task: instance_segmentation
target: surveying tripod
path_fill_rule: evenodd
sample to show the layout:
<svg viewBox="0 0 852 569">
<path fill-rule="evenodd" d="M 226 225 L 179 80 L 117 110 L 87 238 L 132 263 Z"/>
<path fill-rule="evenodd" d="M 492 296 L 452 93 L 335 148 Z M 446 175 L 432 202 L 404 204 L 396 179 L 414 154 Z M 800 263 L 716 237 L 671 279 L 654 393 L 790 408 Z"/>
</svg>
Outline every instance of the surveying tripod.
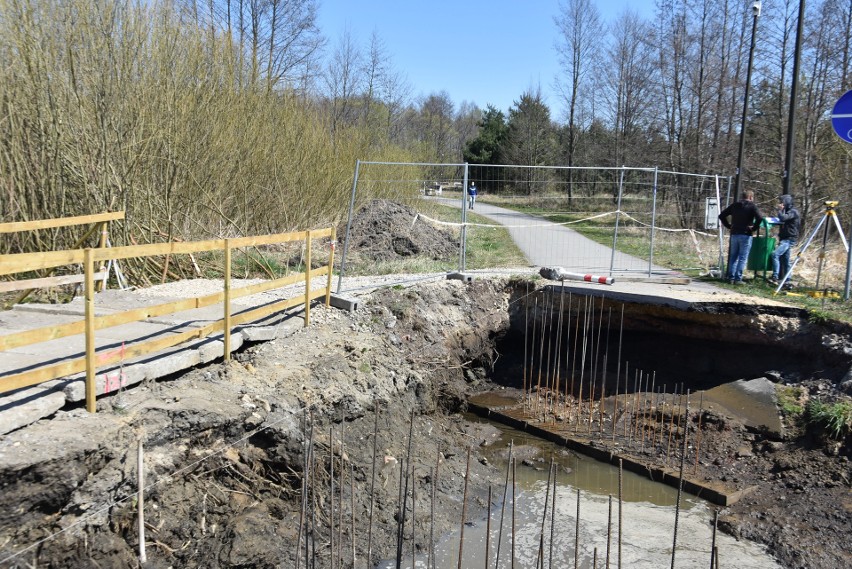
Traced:
<svg viewBox="0 0 852 569">
<path fill-rule="evenodd" d="M 803 255 L 806 251 L 821 227 L 825 226 L 823 231 L 822 248 L 820 253 L 815 288 L 819 289 L 820 278 L 824 262 L 829 226 L 826 221 L 829 217 L 833 220 L 847 253 L 849 252 L 849 247 L 835 210 L 839 203 L 838 201 L 824 201 L 826 211 L 810 235 L 802 248 L 798 252 L 794 261 L 775 289 L 774 294 L 778 294 L 792 274 L 793 270 Z"/>
</svg>

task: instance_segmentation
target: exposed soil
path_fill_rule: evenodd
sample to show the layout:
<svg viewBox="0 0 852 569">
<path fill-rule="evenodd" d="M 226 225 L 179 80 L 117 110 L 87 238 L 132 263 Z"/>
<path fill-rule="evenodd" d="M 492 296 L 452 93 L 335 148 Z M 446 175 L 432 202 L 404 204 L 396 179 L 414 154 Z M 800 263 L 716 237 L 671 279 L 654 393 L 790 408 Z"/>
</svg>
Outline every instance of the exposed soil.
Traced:
<svg viewBox="0 0 852 569">
<path fill-rule="evenodd" d="M 348 250 L 347 266 L 350 271 L 358 271 L 359 265 L 365 262 L 368 267 L 378 262 L 390 261 L 417 256 L 432 260 L 450 260 L 458 256 L 459 243 L 456 237 L 450 232 L 427 223 L 413 224 L 419 214 L 416 210 L 403 204 L 386 200 L 373 200 L 358 211 L 353 217 L 348 237 L 350 244 Z M 337 229 L 339 240 L 344 241 L 346 237 L 346 224 Z"/>
</svg>

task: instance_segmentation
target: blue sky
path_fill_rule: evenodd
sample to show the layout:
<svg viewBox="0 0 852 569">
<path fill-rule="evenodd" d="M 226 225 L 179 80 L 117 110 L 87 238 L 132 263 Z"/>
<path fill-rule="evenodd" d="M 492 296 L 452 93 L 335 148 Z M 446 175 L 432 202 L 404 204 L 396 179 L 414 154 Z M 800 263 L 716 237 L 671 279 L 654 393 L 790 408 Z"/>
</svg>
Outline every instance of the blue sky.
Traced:
<svg viewBox="0 0 852 569">
<path fill-rule="evenodd" d="M 330 51 L 346 28 L 359 46 L 366 46 L 373 31 L 377 31 L 392 59 L 394 67 L 405 74 L 415 97 L 446 89 L 457 108 L 462 101 L 472 102 L 484 109 L 490 103 L 505 113 L 524 91 L 540 86 L 555 120 L 561 110 L 552 88 L 558 69 L 558 59 L 554 48 L 557 31 L 553 20 L 559 5 L 556 0 L 438 0 L 416 2 L 401 0 L 320 0 L 319 26 L 330 42 Z M 647 19 L 653 16 L 655 0 L 597 0 L 597 5 L 604 21 L 611 21 L 628 7 Z"/>
</svg>

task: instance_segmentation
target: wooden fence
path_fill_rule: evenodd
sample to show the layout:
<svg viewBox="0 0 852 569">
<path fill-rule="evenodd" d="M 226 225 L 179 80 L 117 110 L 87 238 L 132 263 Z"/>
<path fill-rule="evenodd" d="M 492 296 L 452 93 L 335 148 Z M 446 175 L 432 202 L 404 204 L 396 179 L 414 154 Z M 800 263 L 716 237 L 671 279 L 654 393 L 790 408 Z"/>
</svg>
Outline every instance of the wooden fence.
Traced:
<svg viewBox="0 0 852 569">
<path fill-rule="evenodd" d="M 223 333 L 225 360 L 230 359 L 232 327 L 303 304 L 305 326 L 309 326 L 311 301 L 324 296 L 327 307 L 330 301 L 334 247 L 332 246 L 327 265 L 311 270 L 311 246 L 314 239 L 329 237 L 333 245 L 335 238 L 334 227 L 319 230 L 250 237 L 192 242 L 176 242 L 108 248 L 93 248 L 34 253 L 0 255 L 0 276 L 49 269 L 67 265 L 82 264 L 85 295 L 85 318 L 79 321 L 0 336 L 0 352 L 19 347 L 81 334 L 85 334 L 85 357 L 69 360 L 0 378 L 0 393 L 6 392 L 86 371 L 86 407 L 91 413 L 96 411 L 96 365 L 105 366 L 130 358 L 157 352 L 184 342 L 219 332 Z M 95 290 L 96 264 L 130 258 L 195 253 L 198 252 L 223 252 L 224 283 L 222 292 L 101 316 L 95 316 Z M 103 353 L 96 358 L 95 331 L 187 310 L 209 306 L 222 302 L 223 318 L 193 330 L 133 344 L 117 353 Z M 253 285 L 233 289 L 231 274 L 232 251 L 239 248 L 278 244 L 299 241 L 305 242 L 304 271 Z M 233 315 L 229 304 L 234 299 L 301 282 L 305 284 L 305 295 L 279 301 Z M 324 288 L 311 291 L 311 279 L 326 276 Z"/>
</svg>

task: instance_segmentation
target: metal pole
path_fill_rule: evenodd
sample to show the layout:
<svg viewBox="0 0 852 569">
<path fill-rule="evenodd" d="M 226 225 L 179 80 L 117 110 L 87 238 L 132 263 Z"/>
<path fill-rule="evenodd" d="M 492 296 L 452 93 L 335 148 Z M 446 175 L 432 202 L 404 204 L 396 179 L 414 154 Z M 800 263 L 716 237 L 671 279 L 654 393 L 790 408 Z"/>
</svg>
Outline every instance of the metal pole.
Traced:
<svg viewBox="0 0 852 569">
<path fill-rule="evenodd" d="M 794 52 L 794 60 L 793 64 L 790 103 L 788 120 L 787 141 L 785 159 L 785 167 L 783 179 L 783 194 L 786 195 L 790 194 L 792 176 L 795 133 L 796 109 L 798 97 L 799 70 L 801 55 L 801 50 L 805 9 L 805 0 L 799 0 L 799 6 L 797 28 Z"/>
<path fill-rule="evenodd" d="M 850 232 L 848 242 L 849 242 L 845 280 L 844 297 L 844 301 L 848 301 L 850 297 L 850 283 L 852 280 L 852 227 L 850 227 Z"/>
<path fill-rule="evenodd" d="M 724 238 L 723 236 L 724 226 L 717 220 L 719 244 L 719 258 L 718 260 L 720 273 L 719 277 L 724 278 L 727 268 L 724 262 Z M 716 197 L 719 211 L 723 210 L 720 194 L 719 176 L 715 175 L 715 181 Z M 729 186 L 730 184 L 730 177 L 729 179 Z"/>
<path fill-rule="evenodd" d="M 753 65 L 753 59 L 756 41 L 757 20 L 760 14 L 761 6 L 760 0 L 755 0 L 753 7 L 753 22 L 749 55 L 743 103 L 743 109 L 741 121 L 741 130 L 739 140 L 739 144 L 736 173 L 735 201 L 741 196 L 742 184 L 742 172 L 746 125 L 751 77 Z"/>
<path fill-rule="evenodd" d="M 618 189 L 618 193 L 616 217 L 611 255 L 611 259 L 609 275 L 612 276 L 614 264 L 614 260 L 616 248 L 619 223 L 621 210 L 621 206 L 623 191 L 623 184 L 625 167 L 622 165 Z"/>
<path fill-rule="evenodd" d="M 336 293 L 340 295 L 342 284 L 342 279 L 345 273 L 346 261 L 346 256 L 348 248 L 353 215 L 360 167 L 361 161 L 356 159 L 356 165 L 351 194 L 347 225 L 345 234 L 345 238 L 343 252 L 341 258 L 341 265 L 338 279 L 338 283 Z"/>
<path fill-rule="evenodd" d="M 652 274 L 652 269 L 654 249 L 655 231 L 656 208 L 658 177 L 658 169 L 655 165 L 654 172 L 653 194 L 652 207 L 652 220 L 651 225 L 650 248 L 649 255 L 648 274 L 649 278 Z"/>
<path fill-rule="evenodd" d="M 137 456 L 137 498 L 138 520 L 139 548 L 139 563 L 144 565 L 147 561 L 145 537 L 144 506 L 144 462 L 143 439 L 140 435 L 138 439 Z"/>
<path fill-rule="evenodd" d="M 460 243 L 460 250 L 459 271 L 461 272 L 465 271 L 466 265 L 466 254 L 467 212 L 468 169 L 468 164 L 464 162 L 464 168 L 463 183 L 461 195 L 461 206 L 462 214 L 461 219 L 462 223 L 462 227 Z"/>
</svg>

